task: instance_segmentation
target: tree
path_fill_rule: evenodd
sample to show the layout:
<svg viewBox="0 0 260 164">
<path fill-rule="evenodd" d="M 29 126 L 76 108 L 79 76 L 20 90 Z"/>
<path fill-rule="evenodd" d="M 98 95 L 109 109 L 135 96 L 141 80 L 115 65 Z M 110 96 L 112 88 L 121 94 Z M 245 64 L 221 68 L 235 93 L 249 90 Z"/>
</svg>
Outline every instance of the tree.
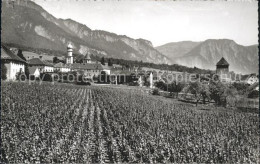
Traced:
<svg viewBox="0 0 260 164">
<path fill-rule="evenodd" d="M 21 49 L 19 49 L 17 55 L 19 57 L 25 61 L 26 61 L 26 58 L 24 57 Z"/>
<path fill-rule="evenodd" d="M 156 87 L 163 90 L 167 90 L 167 88 L 166 84 L 162 81 L 157 81 L 159 82 L 155 82 L 155 87 Z"/>
<path fill-rule="evenodd" d="M 6 80 L 7 78 L 7 69 L 5 65 L 3 65 L 5 64 L 1 62 L 1 78 L 2 80 Z"/>
<path fill-rule="evenodd" d="M 53 58 L 53 63 L 58 63 L 60 61 L 56 56 L 54 57 Z"/>
<path fill-rule="evenodd" d="M 104 57 L 102 57 L 100 62 L 101 62 L 102 65 L 105 65 L 105 61 Z"/>
<path fill-rule="evenodd" d="M 230 97 L 234 97 L 237 93 L 237 91 L 235 87 L 231 85 L 226 85 L 218 81 L 211 80 L 209 85 L 210 97 L 214 100 L 217 105 L 222 105 L 226 107 L 227 103 L 227 98 Z"/>
<path fill-rule="evenodd" d="M 203 104 L 207 103 L 206 102 L 206 99 L 210 99 L 210 95 L 209 88 L 206 84 L 202 84 L 201 82 L 197 81 L 195 82 L 191 82 L 188 86 L 186 90 L 186 92 L 189 92 L 195 96 L 196 102 L 196 107 L 198 103 L 201 99 L 203 100 Z"/>
<path fill-rule="evenodd" d="M 179 92 L 181 92 L 185 86 L 185 84 L 180 82 L 174 81 L 170 84 L 169 83 L 168 90 L 169 91 L 172 93 L 173 92 L 177 93 L 176 96 L 177 99 L 178 97 Z"/>
<path fill-rule="evenodd" d="M 231 85 L 238 91 L 238 94 L 242 95 L 246 94 L 248 90 L 250 85 L 245 83 L 240 83 L 242 82 L 238 83 L 240 82 L 236 82 Z"/>
<path fill-rule="evenodd" d="M 259 91 L 255 90 L 251 91 L 248 95 L 248 98 L 258 98 L 259 96 Z"/>
<path fill-rule="evenodd" d="M 30 75 L 30 74 L 28 65 L 26 63 L 25 68 L 25 74 L 27 78 L 28 80 Z"/>
<path fill-rule="evenodd" d="M 108 62 L 108 66 L 113 66 L 112 60 L 109 58 Z"/>
<path fill-rule="evenodd" d="M 217 105 L 221 105 L 221 97 L 224 93 L 225 92 L 225 88 L 224 84 L 219 81 L 211 80 L 209 86 L 210 95 L 211 99 L 213 99 Z"/>
</svg>

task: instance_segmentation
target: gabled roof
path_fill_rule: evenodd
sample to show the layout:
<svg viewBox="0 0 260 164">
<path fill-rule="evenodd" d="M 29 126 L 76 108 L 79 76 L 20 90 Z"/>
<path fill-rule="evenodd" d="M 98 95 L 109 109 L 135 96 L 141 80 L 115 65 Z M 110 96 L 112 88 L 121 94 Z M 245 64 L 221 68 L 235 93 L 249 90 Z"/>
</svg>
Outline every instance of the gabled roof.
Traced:
<svg viewBox="0 0 260 164">
<path fill-rule="evenodd" d="M 36 67 L 29 67 L 28 70 L 29 68 L 29 73 L 32 74 L 34 74 L 36 71 L 37 69 L 38 71 L 40 70 Z"/>
<path fill-rule="evenodd" d="M 61 62 L 58 63 L 53 66 L 56 68 L 69 68 L 70 66 Z"/>
<path fill-rule="evenodd" d="M 217 64 L 217 66 L 221 66 L 219 65 L 224 66 L 229 66 L 229 63 L 224 59 L 226 58 L 222 57 Z"/>
<path fill-rule="evenodd" d="M 250 77 L 254 77 L 258 78 L 255 74 L 251 74 L 249 75 L 242 75 L 241 78 L 242 81 L 247 81 Z"/>
<path fill-rule="evenodd" d="M 28 61 L 29 66 L 30 65 L 45 66 L 54 66 L 52 64 L 42 60 L 38 58 L 34 58 L 29 60 Z"/>
<path fill-rule="evenodd" d="M 9 60 L 21 62 L 26 63 L 26 61 L 25 61 L 13 53 L 6 45 L 2 44 L 1 45 L 1 60 Z"/>
<path fill-rule="evenodd" d="M 71 63 L 71 67 L 72 69 L 76 69 L 91 70 L 103 70 L 103 68 L 101 64 L 95 63 L 83 63 L 85 64 L 77 63 L 73 63 L 72 65 Z"/>
</svg>

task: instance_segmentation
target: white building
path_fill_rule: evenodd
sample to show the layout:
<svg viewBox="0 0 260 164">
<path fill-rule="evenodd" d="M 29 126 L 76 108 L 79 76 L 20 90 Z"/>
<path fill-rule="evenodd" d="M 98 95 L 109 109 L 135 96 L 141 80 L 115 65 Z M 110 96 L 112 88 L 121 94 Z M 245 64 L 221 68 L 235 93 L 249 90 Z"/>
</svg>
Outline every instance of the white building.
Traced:
<svg viewBox="0 0 260 164">
<path fill-rule="evenodd" d="M 7 80 L 16 80 L 16 76 L 19 72 L 23 72 L 25 71 L 25 67 L 26 61 L 23 60 L 16 55 L 12 52 L 10 50 L 8 47 L 2 44 L 1 45 L 1 61 L 6 67 L 7 68 L 7 72 L 6 77 L 7 75 Z"/>
<path fill-rule="evenodd" d="M 54 65 L 54 72 L 60 72 L 65 73 L 66 72 L 70 72 L 71 70 L 70 66 L 61 62 L 60 62 Z"/>
<path fill-rule="evenodd" d="M 45 73 L 49 72 L 50 73 L 54 71 L 54 68 L 52 64 L 42 60 L 41 56 L 40 58 L 35 58 L 28 60 L 29 67 L 34 67 L 39 69 L 40 73 Z"/>
<path fill-rule="evenodd" d="M 241 80 L 245 83 L 251 85 L 252 85 L 259 82 L 259 81 L 258 77 L 254 74 L 250 74 L 252 75 L 248 75 L 243 77 L 242 78 Z"/>
<path fill-rule="evenodd" d="M 66 64 L 73 64 L 73 56 L 72 51 L 73 53 L 73 47 L 71 43 L 69 43 L 67 47 L 68 56 L 66 58 Z"/>
</svg>

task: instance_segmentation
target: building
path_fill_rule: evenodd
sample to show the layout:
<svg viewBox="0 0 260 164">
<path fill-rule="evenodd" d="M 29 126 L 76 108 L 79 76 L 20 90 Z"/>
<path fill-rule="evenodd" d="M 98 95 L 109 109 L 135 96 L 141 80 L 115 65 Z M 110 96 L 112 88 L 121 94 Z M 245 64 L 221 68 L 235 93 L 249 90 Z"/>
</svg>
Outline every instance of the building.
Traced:
<svg viewBox="0 0 260 164">
<path fill-rule="evenodd" d="M 83 61 L 83 63 L 65 63 L 68 65 L 69 65 L 71 71 L 76 72 L 80 72 L 89 77 L 90 78 L 94 77 L 92 76 L 97 76 L 101 74 L 101 71 L 103 71 L 103 68 L 101 64 L 99 63 L 95 63 L 91 61 L 90 55 L 91 54 L 87 53 L 84 58 Z M 68 48 L 68 54 L 67 58 L 69 58 L 71 51 L 72 50 Z M 66 61 L 68 62 L 68 60 Z"/>
<path fill-rule="evenodd" d="M 12 52 L 11 51 L 6 45 L 2 44 L 1 45 L 1 63 L 2 63 L 6 66 L 7 70 L 7 72 L 6 77 L 7 75 L 7 80 L 16 80 L 16 76 L 19 72 L 23 72 L 25 71 L 25 67 L 26 61 L 23 60 Z"/>
<path fill-rule="evenodd" d="M 28 70 L 29 68 L 29 72 L 30 76 L 34 76 L 35 78 L 39 78 L 40 76 L 40 72 L 39 68 L 35 67 L 29 67 Z"/>
<path fill-rule="evenodd" d="M 66 58 L 66 64 L 73 64 L 73 47 L 71 43 L 69 43 L 67 47 L 67 52 L 68 54 Z"/>
<path fill-rule="evenodd" d="M 259 82 L 259 80 L 257 76 L 255 75 L 257 74 L 251 74 L 249 75 L 243 76 L 241 77 L 241 81 L 247 84 L 252 85 Z"/>
<path fill-rule="evenodd" d="M 40 73 L 45 73 L 49 72 L 50 73 L 54 71 L 54 69 L 53 64 L 50 63 L 41 59 L 43 58 L 40 56 L 40 58 L 35 58 L 28 60 L 28 63 L 29 67 L 34 67 L 39 69 Z"/>
<path fill-rule="evenodd" d="M 111 73 L 112 66 L 108 66 L 108 64 L 106 62 L 105 65 L 102 65 L 104 73 L 105 71 L 107 75 L 110 75 Z"/>
<path fill-rule="evenodd" d="M 221 81 L 226 82 L 231 81 L 229 70 L 229 64 L 223 56 L 216 65 L 216 73 L 219 77 Z"/>
<path fill-rule="evenodd" d="M 83 63 L 91 63 L 91 59 L 89 51 L 84 58 L 83 61 Z"/>
<path fill-rule="evenodd" d="M 64 73 L 72 71 L 71 70 L 70 65 L 62 63 L 63 62 L 60 62 L 54 65 L 54 72 L 60 72 Z"/>
</svg>

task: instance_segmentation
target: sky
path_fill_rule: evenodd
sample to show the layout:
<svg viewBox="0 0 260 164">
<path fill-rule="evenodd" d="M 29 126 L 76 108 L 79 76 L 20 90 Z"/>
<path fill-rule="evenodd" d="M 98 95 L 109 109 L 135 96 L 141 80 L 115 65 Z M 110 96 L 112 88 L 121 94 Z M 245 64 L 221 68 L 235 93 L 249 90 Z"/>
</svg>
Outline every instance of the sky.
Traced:
<svg viewBox="0 0 260 164">
<path fill-rule="evenodd" d="M 236 43 L 247 46 L 249 45 L 258 44 L 258 23 L 257 2 L 253 1 L 232 1 L 228 2 L 220 1 L 174 1 L 166 0 L 162 1 L 140 0 L 136 0 L 132 1 L 128 0 L 95 0 L 33 0 L 38 4 L 55 17 L 66 19 L 70 18 L 80 23 L 84 24 L 93 30 L 102 30 L 115 33 L 121 35 L 126 35 L 135 39 L 142 38 L 151 41 L 155 47 L 161 45 L 171 42 L 186 41 L 203 41 L 209 39 L 233 39 Z"/>
</svg>

